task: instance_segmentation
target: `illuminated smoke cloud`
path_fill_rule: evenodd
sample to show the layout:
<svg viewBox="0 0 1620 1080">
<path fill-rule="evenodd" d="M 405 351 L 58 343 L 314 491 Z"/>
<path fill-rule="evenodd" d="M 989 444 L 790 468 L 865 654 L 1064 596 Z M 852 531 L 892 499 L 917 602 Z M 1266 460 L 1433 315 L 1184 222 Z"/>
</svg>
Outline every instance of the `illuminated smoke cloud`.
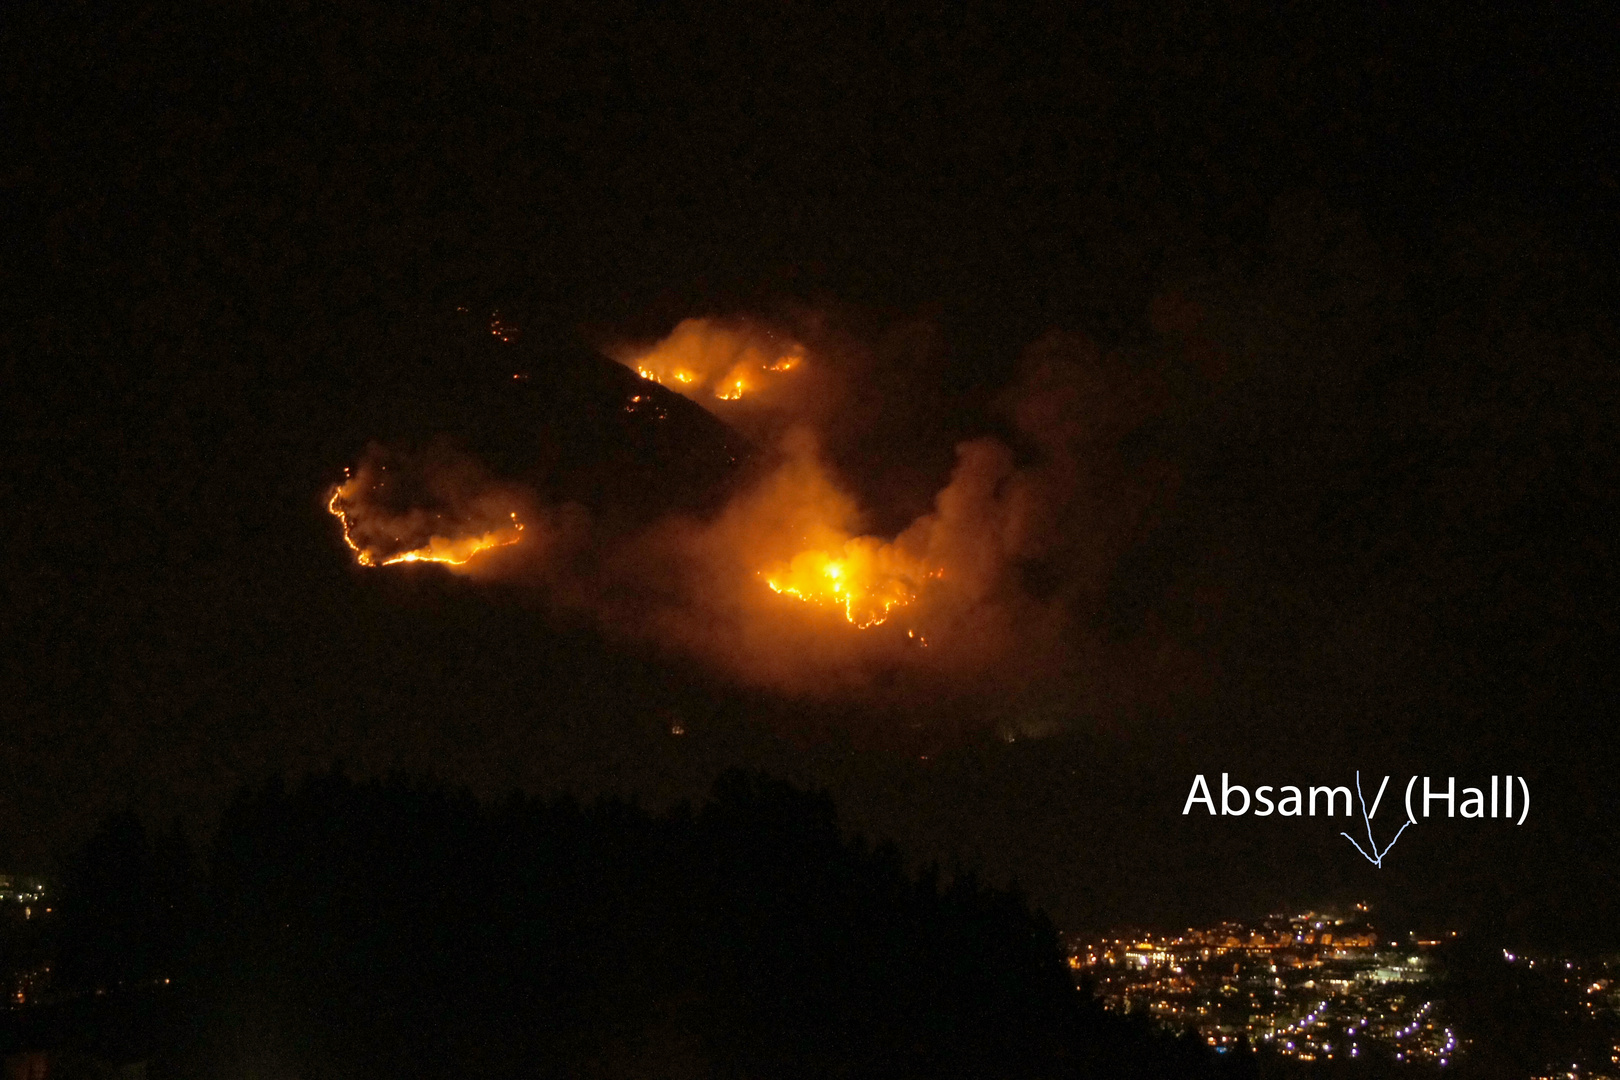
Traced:
<svg viewBox="0 0 1620 1080">
<path fill-rule="evenodd" d="M 655 342 L 609 344 L 605 353 L 642 377 L 684 396 L 763 447 L 777 444 L 791 426 L 808 424 L 825 437 L 842 414 L 849 413 L 847 359 L 828 334 L 813 349 L 796 334 L 751 319 L 692 319 L 682 320 L 665 339 Z"/>
<path fill-rule="evenodd" d="M 415 456 L 372 444 L 360 462 L 331 493 L 327 508 L 341 523 L 343 537 L 361 565 L 371 567 L 430 561 L 463 572 L 485 553 L 522 544 L 538 545 L 543 531 L 527 508 L 528 501 L 521 489 L 493 481 L 475 460 L 440 444 Z"/>
<path fill-rule="evenodd" d="M 941 694 L 980 694 L 1101 676 L 1103 636 L 1091 627 L 1111 570 L 1167 478 L 1124 466 L 1117 445 L 1153 408 L 1142 381 L 1077 339 L 1053 337 L 1029 350 L 1024 375 L 1001 402 L 1017 445 L 986 437 L 958 445 L 955 469 L 929 510 L 893 537 L 869 534 L 862 508 L 823 456 L 814 398 L 794 383 L 830 377 L 820 357 L 787 336 L 747 325 L 688 320 L 656 346 L 617 350 L 621 362 L 718 412 L 750 405 L 772 411 L 773 442 L 755 476 L 718 513 L 704 518 L 674 514 L 631 536 L 586 540 L 591 556 L 542 575 L 559 602 L 591 610 L 614 631 L 695 656 L 740 681 L 802 696 L 929 700 Z M 540 552 L 526 537 L 538 511 L 518 509 L 516 492 L 493 481 L 472 463 L 441 453 L 407 486 L 374 453 L 332 498 L 363 561 L 379 565 L 405 552 L 444 551 L 475 567 L 487 557 L 474 549 L 514 544 L 505 573 Z"/>
<path fill-rule="evenodd" d="M 798 370 L 805 360 L 805 348 L 793 339 L 764 326 L 704 319 L 687 319 L 678 324 L 669 336 L 648 349 L 622 345 L 612 350 L 614 357 L 644 377 L 676 391 L 706 407 L 766 396 L 782 381 L 779 377 Z"/>
<path fill-rule="evenodd" d="M 679 567 L 662 586 L 676 601 L 641 617 L 659 639 L 683 642 L 744 679 L 807 695 L 873 691 L 897 684 L 907 694 L 917 679 L 934 687 L 1043 682 L 1068 674 L 1075 645 L 1100 648 L 1101 635 L 1089 629 L 1110 571 L 1166 479 L 1125 468 L 1117 451 L 1118 440 L 1148 414 L 1151 399 L 1130 375 L 1075 339 L 1053 338 L 1031 350 L 1025 375 L 1004 402 L 1024 449 L 1023 455 L 1002 441 L 986 437 L 960 444 L 953 474 L 927 512 L 891 539 L 862 532 L 862 511 L 819 455 L 817 437 L 804 427 L 793 429 L 778 447 L 775 465 L 710 521 L 674 521 L 644 537 L 627 576 L 654 565 Z"/>
</svg>

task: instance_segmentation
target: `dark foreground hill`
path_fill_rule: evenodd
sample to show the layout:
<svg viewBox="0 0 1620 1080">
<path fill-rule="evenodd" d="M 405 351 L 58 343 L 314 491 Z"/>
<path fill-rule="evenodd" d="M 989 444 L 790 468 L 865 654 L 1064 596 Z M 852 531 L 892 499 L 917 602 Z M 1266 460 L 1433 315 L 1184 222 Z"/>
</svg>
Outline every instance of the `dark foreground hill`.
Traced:
<svg viewBox="0 0 1620 1080">
<path fill-rule="evenodd" d="M 60 981 L 89 994 L 46 1020 L 11 1028 L 12 1049 L 45 1039 L 61 1054 L 148 1063 L 147 1076 L 515 1077 L 522 1076 L 985 1077 L 1206 1075 L 1224 1064 L 1083 1006 L 1067 974 L 1052 926 L 1012 892 L 985 887 L 969 876 L 907 875 L 895 851 L 842 835 L 829 800 L 750 774 L 724 776 L 706 806 L 655 815 L 622 803 L 507 801 L 489 806 L 436 787 L 400 782 L 357 784 L 336 774 L 240 796 L 226 816 L 202 891 L 190 893 L 178 849 L 149 841 L 129 819 L 103 830 L 74 873 L 59 960 Z"/>
</svg>

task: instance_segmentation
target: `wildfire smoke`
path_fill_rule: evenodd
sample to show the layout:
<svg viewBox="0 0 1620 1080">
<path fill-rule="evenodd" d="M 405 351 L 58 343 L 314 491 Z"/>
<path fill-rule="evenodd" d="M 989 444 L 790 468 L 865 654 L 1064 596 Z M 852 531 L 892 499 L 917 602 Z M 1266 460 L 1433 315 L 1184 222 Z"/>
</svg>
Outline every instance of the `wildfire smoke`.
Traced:
<svg viewBox="0 0 1620 1080">
<path fill-rule="evenodd" d="M 464 568 L 483 552 L 519 544 L 525 539 L 526 526 L 517 508 L 527 500 L 516 488 L 493 482 L 476 462 L 441 445 L 416 459 L 373 444 L 357 467 L 331 492 L 326 508 L 341 524 L 343 539 L 361 566 L 377 567 L 420 562 L 438 563 L 454 569 Z"/>
<path fill-rule="evenodd" d="M 463 572 L 488 565 L 495 548 L 512 548 L 499 574 L 526 565 L 559 603 L 592 611 L 613 630 L 695 655 L 743 681 L 807 696 L 916 692 L 919 679 L 936 689 L 1072 677 L 1077 644 L 1099 640 L 1086 623 L 1114 559 L 1159 485 L 1122 468 L 1114 445 L 1141 413 L 1140 400 L 1122 407 L 1121 374 L 1080 341 L 1054 338 L 1031 351 L 1025 377 L 1006 397 L 1004 409 L 1024 447 L 986 437 L 958 445 L 955 469 L 926 512 L 890 538 L 865 531 L 866 516 L 824 457 L 819 429 L 836 375 L 817 354 L 783 333 L 689 319 L 654 347 L 618 349 L 620 363 L 771 440 L 749 480 L 713 515 L 672 514 L 628 535 L 593 534 L 587 521 L 572 556 L 538 540 L 547 516 L 533 491 L 490 477 L 475 460 L 439 446 L 418 457 L 373 446 L 355 473 L 331 493 L 329 505 L 362 566 L 433 560 Z"/>
</svg>

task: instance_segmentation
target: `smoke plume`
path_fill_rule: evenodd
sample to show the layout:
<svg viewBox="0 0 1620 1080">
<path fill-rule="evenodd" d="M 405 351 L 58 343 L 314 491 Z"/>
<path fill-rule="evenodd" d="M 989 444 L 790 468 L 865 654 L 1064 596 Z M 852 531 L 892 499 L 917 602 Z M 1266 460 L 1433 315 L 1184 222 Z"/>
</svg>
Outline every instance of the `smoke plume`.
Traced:
<svg viewBox="0 0 1620 1080">
<path fill-rule="evenodd" d="M 670 514 L 629 535 L 593 535 L 589 521 L 574 508 L 570 543 L 557 545 L 559 509 L 442 446 L 415 456 L 374 446 L 330 502 L 362 564 L 426 561 L 536 582 L 555 603 L 592 612 L 611 632 L 696 658 L 739 682 L 799 696 L 917 701 L 946 696 L 1014 697 L 1034 685 L 1106 683 L 1108 645 L 1095 617 L 1118 556 L 1150 521 L 1150 505 L 1169 487 L 1169 474 L 1126 464 L 1119 445 L 1156 408 L 1152 382 L 1078 339 L 1054 335 L 1027 351 L 1021 376 L 996 403 L 1003 433 L 960 442 L 949 478 L 922 514 L 892 536 L 868 532 L 870 515 L 823 450 L 833 422 L 827 405 L 853 396 L 851 366 L 783 331 L 758 324 L 692 319 L 659 342 L 610 350 L 623 365 L 710 410 L 755 440 L 761 451 L 751 473 L 716 514 Z M 645 405 L 646 395 L 631 395 L 627 412 Z"/>
</svg>

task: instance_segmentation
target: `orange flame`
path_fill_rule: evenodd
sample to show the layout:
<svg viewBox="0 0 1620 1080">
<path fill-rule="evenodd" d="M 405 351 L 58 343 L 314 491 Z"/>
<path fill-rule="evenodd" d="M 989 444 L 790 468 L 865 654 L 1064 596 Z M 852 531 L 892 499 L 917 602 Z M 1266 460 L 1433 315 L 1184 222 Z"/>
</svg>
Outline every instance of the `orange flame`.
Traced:
<svg viewBox="0 0 1620 1080">
<path fill-rule="evenodd" d="M 511 525 L 472 536 L 458 538 L 432 535 L 425 545 L 379 559 L 376 549 L 357 543 L 352 534 L 352 523 L 344 504 L 357 493 L 351 489 L 360 481 L 351 478 L 334 489 L 327 505 L 328 512 L 338 518 L 342 527 L 344 543 L 355 553 L 358 564 L 367 567 L 387 566 L 405 563 L 428 562 L 454 566 L 464 565 L 481 552 L 495 548 L 514 545 L 521 540 L 524 529 L 515 512 L 510 513 Z"/>
<path fill-rule="evenodd" d="M 648 351 L 619 358 L 643 378 L 664 385 L 697 400 L 699 391 L 707 390 L 717 400 L 735 401 L 769 383 L 773 375 L 794 371 L 803 360 L 803 347 L 791 342 L 786 348 L 768 331 L 736 328 L 706 319 L 688 319 L 677 326 L 669 337 Z"/>
<path fill-rule="evenodd" d="M 745 377 L 733 373 L 726 381 L 716 388 L 715 396 L 721 400 L 731 401 L 740 399 L 748 388 Z"/>
<path fill-rule="evenodd" d="M 846 620 L 860 630 L 884 624 L 895 610 L 915 602 L 920 586 L 926 579 L 941 576 L 942 572 L 927 573 L 904 565 L 894 546 L 871 537 L 857 537 L 847 541 L 839 553 L 811 549 L 797 554 L 787 565 L 764 575 L 768 587 L 779 594 L 792 596 L 809 603 L 827 604 L 842 608 Z"/>
<path fill-rule="evenodd" d="M 644 366 L 636 366 L 637 373 L 643 378 L 656 383 L 663 384 L 665 375 L 673 381 L 682 385 L 689 385 L 693 383 L 696 377 L 691 372 L 684 369 L 677 369 L 663 375 Z"/>
</svg>

